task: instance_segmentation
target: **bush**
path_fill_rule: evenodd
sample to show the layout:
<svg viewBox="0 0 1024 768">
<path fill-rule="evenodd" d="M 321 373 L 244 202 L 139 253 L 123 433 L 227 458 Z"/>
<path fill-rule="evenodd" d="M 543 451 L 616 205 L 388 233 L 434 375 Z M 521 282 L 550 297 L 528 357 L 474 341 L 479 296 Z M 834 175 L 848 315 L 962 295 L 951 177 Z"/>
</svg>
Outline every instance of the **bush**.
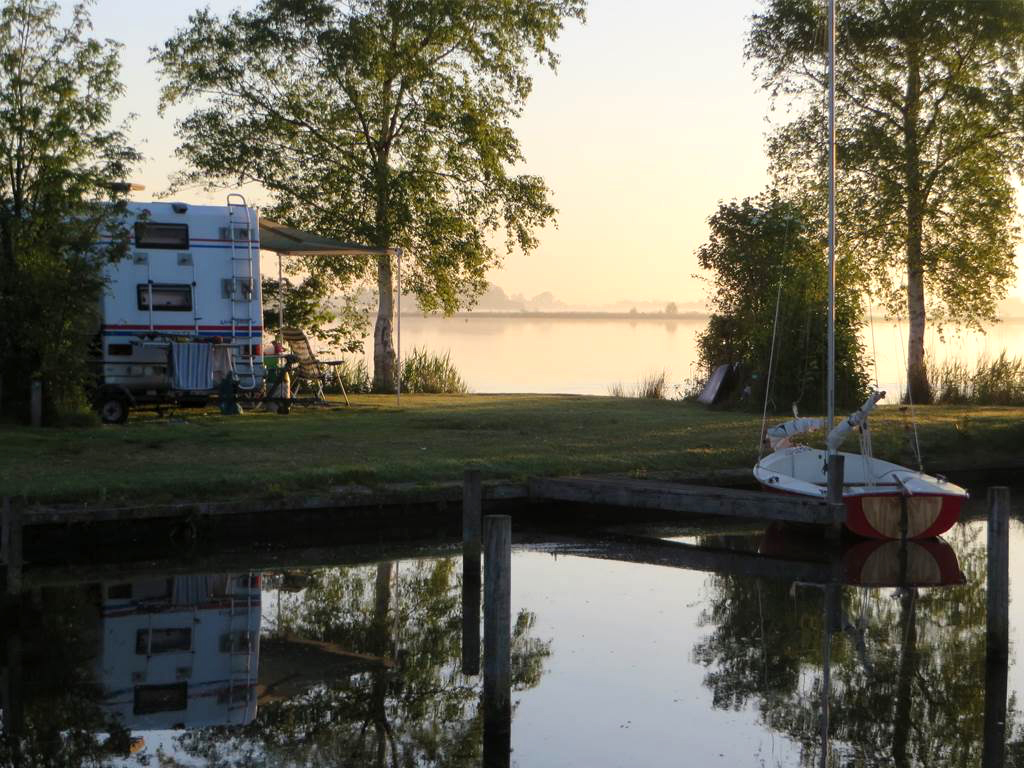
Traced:
<svg viewBox="0 0 1024 768">
<path fill-rule="evenodd" d="M 746 402 L 760 409 L 765 399 L 770 360 L 772 364 L 769 408 L 787 412 L 794 403 L 807 413 L 825 411 L 827 278 L 820 226 L 802 206 L 768 194 L 722 205 L 709 220 L 712 235 L 697 253 L 701 266 L 713 274 L 712 315 L 698 340 L 699 358 L 704 380 L 720 365 L 739 363 L 747 373 L 734 389 L 737 399 L 750 387 Z M 855 407 L 863 401 L 868 387 L 865 352 L 858 334 L 863 323 L 858 270 L 846 259 L 837 264 L 836 305 L 836 401 L 839 408 Z"/>
<path fill-rule="evenodd" d="M 984 358 L 979 359 L 973 372 L 963 360 L 947 360 L 940 364 L 930 360 L 926 367 L 931 390 L 936 404 L 1013 405 L 1024 405 L 1024 358 L 1007 356 L 1005 349 L 996 359 Z"/>
<path fill-rule="evenodd" d="M 411 354 L 402 361 L 402 388 L 404 392 L 427 394 L 464 394 L 468 392 L 468 387 L 451 360 L 450 351 L 443 355 L 432 353 L 424 349 L 414 348 Z"/>
</svg>

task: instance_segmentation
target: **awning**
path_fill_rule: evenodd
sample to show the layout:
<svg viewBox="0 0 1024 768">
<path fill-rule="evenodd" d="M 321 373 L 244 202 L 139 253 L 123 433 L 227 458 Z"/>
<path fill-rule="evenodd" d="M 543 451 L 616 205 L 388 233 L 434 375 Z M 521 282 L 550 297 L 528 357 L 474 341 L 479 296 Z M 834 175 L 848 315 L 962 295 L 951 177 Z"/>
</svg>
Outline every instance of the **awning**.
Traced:
<svg viewBox="0 0 1024 768">
<path fill-rule="evenodd" d="M 387 255 L 391 253 L 390 249 L 373 247 L 360 244 L 338 241 L 292 228 L 261 217 L 260 222 L 260 249 L 290 256 L 350 256 Z"/>
</svg>

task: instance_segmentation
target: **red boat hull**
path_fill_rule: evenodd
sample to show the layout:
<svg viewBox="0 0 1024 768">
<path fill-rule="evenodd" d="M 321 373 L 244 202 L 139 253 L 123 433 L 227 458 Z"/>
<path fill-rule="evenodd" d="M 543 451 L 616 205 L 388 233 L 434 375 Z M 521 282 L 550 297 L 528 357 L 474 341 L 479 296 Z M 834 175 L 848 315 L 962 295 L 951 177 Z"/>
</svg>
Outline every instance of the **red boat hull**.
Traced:
<svg viewBox="0 0 1024 768">
<path fill-rule="evenodd" d="M 861 537 L 875 539 L 901 539 L 901 524 L 904 500 L 907 508 L 907 537 L 911 539 L 927 539 L 942 535 L 949 530 L 958 522 L 965 497 L 958 495 L 936 494 L 916 494 L 912 496 L 904 496 L 898 493 L 846 495 L 843 500 L 847 510 L 846 529 Z M 789 495 L 802 496 L 782 489 L 762 486 L 769 490 Z"/>
</svg>

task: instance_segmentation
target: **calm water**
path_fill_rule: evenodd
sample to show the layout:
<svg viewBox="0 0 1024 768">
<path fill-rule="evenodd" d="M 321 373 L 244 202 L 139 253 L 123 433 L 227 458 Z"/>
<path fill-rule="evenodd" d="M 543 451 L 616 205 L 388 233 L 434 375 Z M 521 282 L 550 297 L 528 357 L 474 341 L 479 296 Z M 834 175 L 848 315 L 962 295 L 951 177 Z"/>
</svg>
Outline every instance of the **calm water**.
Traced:
<svg viewBox="0 0 1024 768">
<path fill-rule="evenodd" d="M 405 315 L 402 322 L 403 352 L 418 347 L 449 353 L 473 391 L 481 393 L 508 392 L 565 393 L 606 395 L 613 382 L 633 383 L 645 375 L 665 370 L 674 386 L 693 376 L 697 358 L 696 336 L 705 327 L 705 320 L 549 319 L 477 317 L 442 318 Z M 1005 349 L 1011 354 L 1024 356 L 1024 321 L 1012 320 L 995 325 L 986 334 L 949 331 L 943 340 L 934 331 L 928 335 L 927 346 L 936 359 L 957 358 L 972 362 L 984 356 L 996 356 Z M 863 335 L 868 354 L 878 358 L 878 384 L 888 391 L 897 392 L 904 377 L 906 329 L 878 320 L 874 326 L 874 344 L 869 327 Z M 371 352 L 372 339 L 364 347 Z"/>
<path fill-rule="evenodd" d="M 606 535 L 564 541 L 538 533 L 512 557 L 511 749 L 488 765 L 551 766 L 802 766 L 819 765 L 825 641 L 829 637 L 829 766 L 979 766 L 985 738 L 986 672 L 999 674 L 998 665 L 986 668 L 985 525 L 975 521 L 959 526 L 947 541 L 900 547 L 860 542 L 826 557 L 820 540 L 778 531 L 693 536 L 671 531 Z M 123 575 L 102 582 L 65 575 L 67 585 L 26 592 L 20 610 L 7 609 L 2 627 L 6 764 L 198 766 L 480 766 L 485 742 L 499 727 L 482 712 L 480 678 L 462 673 L 461 563 L 438 544 L 438 555 L 363 565 L 213 574 Z M 1015 663 L 1021 628 L 1011 615 L 1009 689 L 1011 701 L 1024 687 L 1024 671 Z M 1013 703 L 1006 717 L 1010 757 L 1019 753 L 1022 716 Z M 1011 600 L 1024 582 L 1024 560 L 1011 564 Z M 1024 545 L 1024 527 L 1012 523 L 1012 552 Z"/>
</svg>

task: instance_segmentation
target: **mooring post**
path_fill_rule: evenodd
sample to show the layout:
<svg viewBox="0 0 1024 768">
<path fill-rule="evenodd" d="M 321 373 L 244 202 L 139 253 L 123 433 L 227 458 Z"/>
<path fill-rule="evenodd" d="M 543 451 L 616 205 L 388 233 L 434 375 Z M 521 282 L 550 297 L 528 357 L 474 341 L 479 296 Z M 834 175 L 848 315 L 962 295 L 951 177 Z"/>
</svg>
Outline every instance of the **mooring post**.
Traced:
<svg viewBox="0 0 1024 768">
<path fill-rule="evenodd" d="M 31 414 L 31 427 L 38 428 L 42 426 L 43 400 L 42 381 L 37 379 L 31 382 L 31 404 L 30 408 Z"/>
<path fill-rule="evenodd" d="M 507 516 L 489 516 L 484 519 L 485 561 L 484 593 L 484 744 L 483 765 L 489 768 L 505 768 L 510 765 L 511 729 L 511 518 Z"/>
<path fill-rule="evenodd" d="M 478 675 L 480 666 L 481 531 L 482 515 L 482 490 L 481 473 L 477 470 L 466 470 L 464 478 L 463 501 L 463 563 L 462 608 L 463 627 L 462 642 L 462 672 L 467 675 Z"/>
<path fill-rule="evenodd" d="M 982 764 L 984 768 L 1000 768 L 1004 765 L 1008 682 L 1009 582 L 1009 518 L 1010 502 L 1009 489 L 1005 487 L 992 487 L 988 491 L 987 582 L 986 670 L 984 738 Z"/>
<path fill-rule="evenodd" d="M 828 456 L 827 479 L 828 484 L 827 491 L 827 500 L 832 516 L 832 521 L 827 528 L 827 536 L 831 539 L 837 539 L 841 536 L 842 528 L 842 520 L 845 520 L 845 507 L 843 498 L 845 458 L 842 454 L 834 453 Z"/>
<path fill-rule="evenodd" d="M 22 532 L 22 523 L 19 510 L 12 505 L 9 497 L 4 497 L 0 511 L 2 534 L 2 547 L 3 561 L 6 567 L 6 582 L 8 595 L 20 595 L 22 582 L 23 551 Z"/>
</svg>

